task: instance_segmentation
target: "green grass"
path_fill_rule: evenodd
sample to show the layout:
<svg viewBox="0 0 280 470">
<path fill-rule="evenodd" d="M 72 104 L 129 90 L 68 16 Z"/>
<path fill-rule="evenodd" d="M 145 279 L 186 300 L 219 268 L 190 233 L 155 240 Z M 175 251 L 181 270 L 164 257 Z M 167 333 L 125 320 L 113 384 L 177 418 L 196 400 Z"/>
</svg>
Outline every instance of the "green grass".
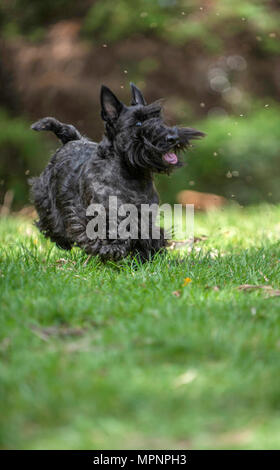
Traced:
<svg viewBox="0 0 280 470">
<path fill-rule="evenodd" d="M 195 217 L 195 234 L 208 236 L 207 240 L 195 243 L 192 252 L 175 251 L 137 268 L 128 260 L 118 264 L 102 265 L 96 258 L 85 264 L 86 256 L 76 249 L 69 253 L 58 250 L 40 236 L 29 221 L 16 218 L 1 219 L 0 228 L 1 245 L 0 390 L 1 448 L 41 449 L 46 448 L 102 449 L 115 448 L 239 448 L 280 448 L 280 297 L 268 297 L 265 291 L 242 292 L 236 288 L 241 284 L 266 284 L 280 288 L 280 207 L 261 206 L 249 209 L 234 209 Z M 193 281 L 183 287 L 183 279 L 190 277 Z"/>
</svg>

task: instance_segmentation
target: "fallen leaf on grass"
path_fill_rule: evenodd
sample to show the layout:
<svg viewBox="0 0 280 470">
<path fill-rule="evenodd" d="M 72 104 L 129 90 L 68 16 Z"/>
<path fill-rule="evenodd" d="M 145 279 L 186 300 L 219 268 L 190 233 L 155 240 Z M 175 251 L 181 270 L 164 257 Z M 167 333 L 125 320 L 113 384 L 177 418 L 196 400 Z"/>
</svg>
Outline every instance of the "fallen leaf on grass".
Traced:
<svg viewBox="0 0 280 470">
<path fill-rule="evenodd" d="M 188 247 L 193 244 L 191 243 L 196 243 L 202 241 L 204 241 L 208 239 L 208 236 L 204 235 L 200 236 L 199 236 L 185 240 L 178 240 L 170 242 L 169 247 L 167 247 L 171 250 L 177 249 L 182 249 L 186 247 Z"/>
<path fill-rule="evenodd" d="M 205 235 L 201 235 L 201 236 L 194 237 L 194 243 L 207 240 L 208 238 L 209 237 Z"/>
<path fill-rule="evenodd" d="M 63 258 L 59 258 L 61 259 L 56 260 L 56 264 L 62 265 L 67 263 L 69 261 Z"/>
<path fill-rule="evenodd" d="M 190 244 L 191 243 L 187 240 L 183 240 L 179 241 L 180 240 L 176 241 L 172 241 L 168 246 L 169 251 L 170 250 L 175 250 L 173 249 L 179 250 L 177 249 L 182 249 L 189 246 Z"/>
<path fill-rule="evenodd" d="M 209 255 L 211 259 L 215 259 L 219 257 L 219 256 L 223 256 L 225 255 L 217 250 L 218 249 L 214 249 L 210 251 L 209 254 Z"/>
<path fill-rule="evenodd" d="M 177 290 L 178 291 L 173 291 L 172 294 L 176 297 L 180 297 L 181 295 L 181 291 Z"/>
<path fill-rule="evenodd" d="M 278 289 L 274 289 L 272 286 L 268 285 L 258 285 L 244 284 L 239 286 L 238 285 L 238 290 L 243 291 L 247 291 L 249 292 L 255 290 L 264 290 L 268 297 L 276 296 L 280 296 L 280 290 Z"/>
<path fill-rule="evenodd" d="M 83 266 L 86 266 L 91 258 L 92 258 L 92 255 L 89 255 L 86 259 L 84 263 L 83 262 Z"/>
<path fill-rule="evenodd" d="M 56 264 L 60 266 L 62 266 L 69 263 L 75 265 L 76 263 L 75 261 L 71 260 L 67 259 L 69 260 L 63 258 L 59 258 L 61 259 L 56 260 Z"/>
<path fill-rule="evenodd" d="M 189 370 L 185 373 L 177 377 L 178 378 L 174 381 L 174 385 L 176 388 L 180 386 L 189 384 L 190 383 L 197 377 L 197 373 L 196 371 L 191 369 L 192 370 Z"/>
<path fill-rule="evenodd" d="M 76 274 L 76 275 L 73 276 L 80 279 L 81 279 L 85 281 L 87 281 L 87 278 L 81 276 Z"/>
<path fill-rule="evenodd" d="M 46 341 L 47 341 L 49 337 L 54 337 L 52 336 L 60 337 L 64 337 L 81 336 L 85 334 L 86 330 L 85 328 L 79 328 L 61 327 L 53 326 L 42 328 L 40 328 L 36 326 L 31 326 L 30 329 L 42 339 Z"/>
<path fill-rule="evenodd" d="M 262 271 L 259 271 L 259 272 L 263 277 L 266 282 L 270 281 L 269 280 L 266 276 Z"/>
</svg>

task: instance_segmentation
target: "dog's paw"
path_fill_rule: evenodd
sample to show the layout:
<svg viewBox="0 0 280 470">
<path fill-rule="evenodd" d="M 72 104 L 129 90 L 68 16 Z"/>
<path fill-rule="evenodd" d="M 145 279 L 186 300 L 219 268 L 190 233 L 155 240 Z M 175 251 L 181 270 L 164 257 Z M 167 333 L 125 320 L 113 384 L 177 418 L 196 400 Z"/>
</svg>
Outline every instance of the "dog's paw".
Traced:
<svg viewBox="0 0 280 470">
<path fill-rule="evenodd" d="M 117 261 L 123 258 L 127 255 L 127 249 L 125 245 L 123 244 L 109 244 L 101 247 L 99 251 L 99 255 L 103 261 L 108 260 Z"/>
</svg>

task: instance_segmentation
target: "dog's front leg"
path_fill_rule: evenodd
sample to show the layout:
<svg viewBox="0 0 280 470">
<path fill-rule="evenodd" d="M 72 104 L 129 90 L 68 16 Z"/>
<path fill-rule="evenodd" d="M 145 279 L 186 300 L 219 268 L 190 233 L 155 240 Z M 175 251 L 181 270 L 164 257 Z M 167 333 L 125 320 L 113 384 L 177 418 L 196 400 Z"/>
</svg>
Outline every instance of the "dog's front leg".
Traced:
<svg viewBox="0 0 280 470">
<path fill-rule="evenodd" d="M 118 203 L 115 207 L 112 205 L 107 213 L 106 239 L 102 240 L 102 245 L 99 251 L 99 255 L 102 260 L 112 260 L 116 261 L 126 257 L 132 250 L 138 235 L 138 212 L 136 208 L 129 204 L 121 204 L 121 199 L 119 199 Z"/>
<path fill-rule="evenodd" d="M 121 259 L 126 257 L 129 253 L 131 249 L 131 240 L 129 239 L 124 240 L 118 239 L 114 239 L 116 240 L 102 240 L 100 249 L 98 254 L 103 261 L 110 260 L 117 261 Z"/>
<path fill-rule="evenodd" d="M 167 244 L 167 239 L 166 241 L 164 230 L 161 228 L 157 228 L 156 232 L 157 236 L 153 238 L 151 235 L 148 239 L 139 239 L 135 245 L 135 250 L 136 250 L 141 261 L 144 262 L 153 259 L 156 253 L 165 251 Z"/>
</svg>

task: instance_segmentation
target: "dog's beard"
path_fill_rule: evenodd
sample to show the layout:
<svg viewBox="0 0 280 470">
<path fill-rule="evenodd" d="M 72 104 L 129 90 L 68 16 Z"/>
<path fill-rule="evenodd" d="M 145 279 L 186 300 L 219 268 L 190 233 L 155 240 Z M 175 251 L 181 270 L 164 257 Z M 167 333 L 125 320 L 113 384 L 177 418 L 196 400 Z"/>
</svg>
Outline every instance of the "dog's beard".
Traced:
<svg viewBox="0 0 280 470">
<path fill-rule="evenodd" d="M 127 140 L 124 146 L 124 140 L 122 140 L 122 144 L 118 146 L 118 153 L 120 153 L 130 167 L 137 169 L 146 170 L 153 172 L 169 172 L 176 167 L 180 166 L 181 164 L 175 152 L 172 148 L 161 144 L 160 132 L 156 133 L 154 130 L 151 134 L 146 137 L 143 133 L 140 138 L 135 135 L 134 138 Z"/>
<path fill-rule="evenodd" d="M 184 152 L 189 146 L 191 140 L 198 139 L 205 134 L 192 128 L 177 128 L 178 138 L 177 143 L 171 146 L 167 144 L 167 136 L 171 130 L 165 126 L 160 125 L 156 125 L 156 118 L 153 123 L 149 120 L 149 128 L 147 132 L 143 129 L 141 133 L 129 138 L 125 135 L 119 135 L 115 147 L 118 152 L 126 161 L 128 165 L 136 169 L 147 170 L 160 173 L 169 173 L 175 169 L 183 165 L 179 155 Z"/>
<path fill-rule="evenodd" d="M 158 147 L 145 140 L 145 143 L 141 142 L 134 143 L 129 146 L 125 155 L 129 165 L 134 168 L 138 168 L 143 170 L 147 170 L 160 173 L 163 172 L 169 173 L 173 169 L 181 165 L 179 159 L 175 153 L 170 151 L 167 152 L 165 148 Z"/>
<path fill-rule="evenodd" d="M 173 146 L 162 145 L 161 142 L 166 142 L 166 133 L 162 139 L 160 135 L 158 135 L 158 139 L 154 143 L 148 138 L 144 136 L 143 141 L 133 142 L 130 145 L 126 154 L 128 161 L 131 166 L 150 170 L 156 172 L 162 172 L 169 173 L 175 169 L 181 167 L 183 164 L 180 158 L 181 154 L 185 152 L 190 145 L 190 140 L 198 139 L 204 135 L 203 133 L 191 128 L 178 128 L 178 143 Z"/>
</svg>

